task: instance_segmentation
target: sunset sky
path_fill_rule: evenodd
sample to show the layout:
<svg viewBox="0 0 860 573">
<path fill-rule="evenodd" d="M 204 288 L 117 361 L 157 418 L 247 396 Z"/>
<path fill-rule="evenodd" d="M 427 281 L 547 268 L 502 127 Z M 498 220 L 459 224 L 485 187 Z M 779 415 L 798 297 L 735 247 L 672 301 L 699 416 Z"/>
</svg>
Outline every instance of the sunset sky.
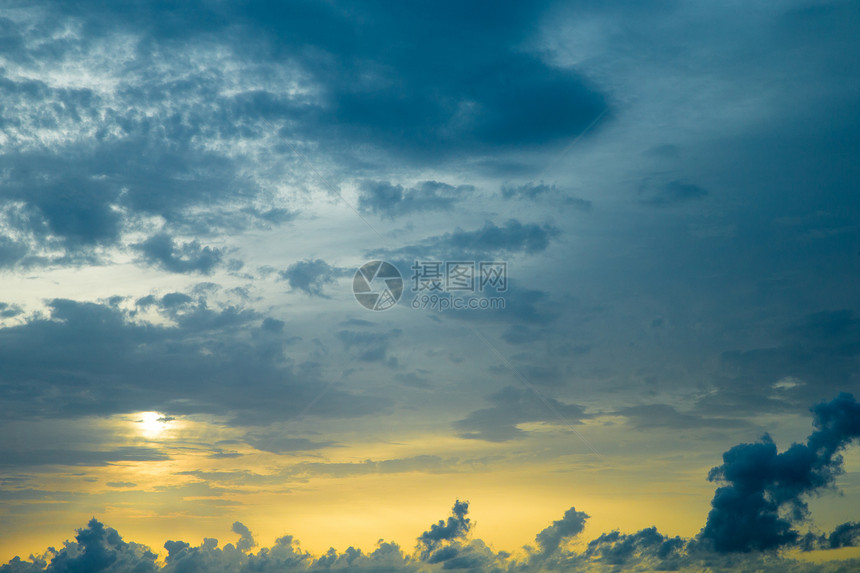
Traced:
<svg viewBox="0 0 860 573">
<path fill-rule="evenodd" d="M 781 566 L 860 557 L 860 451 L 860 234 L 860 8 L 852 1 L 636 2 L 47 1 L 0 4 L 0 564 L 21 557 L 0 571 L 106 571 L 74 561 L 104 542 L 130 572 L 139 559 L 178 571 L 180 559 L 225 559 L 225 571 L 291 551 L 288 534 L 310 555 L 347 560 L 349 546 L 362 549 L 366 567 L 532 571 L 638 564 L 644 568 L 745 559 Z M 383 310 L 372 308 L 387 286 L 397 303 Z M 383 260 L 401 276 L 372 276 Z M 133 544 L 118 546 L 102 524 Z"/>
</svg>

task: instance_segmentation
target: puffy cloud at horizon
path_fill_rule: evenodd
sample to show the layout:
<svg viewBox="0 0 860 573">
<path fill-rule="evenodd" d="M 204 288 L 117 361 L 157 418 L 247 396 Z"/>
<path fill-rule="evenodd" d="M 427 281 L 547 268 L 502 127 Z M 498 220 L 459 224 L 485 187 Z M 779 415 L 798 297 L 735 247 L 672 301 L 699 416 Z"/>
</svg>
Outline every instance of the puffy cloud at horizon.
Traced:
<svg viewBox="0 0 860 573">
<path fill-rule="evenodd" d="M 198 547 L 184 541 L 168 540 L 163 544 L 167 554 L 161 558 L 148 547 L 124 540 L 117 531 L 92 518 L 86 527 L 77 530 L 76 541 L 65 543 L 61 550 L 50 548 L 43 554 L 23 559 L 16 557 L 0 568 L 0 573 L 71 572 L 104 573 L 214 571 L 229 573 L 245 571 L 324 571 L 335 570 L 393 572 L 448 570 L 513 572 L 646 570 L 651 571 L 696 571 L 706 567 L 714 571 L 734 571 L 740 568 L 761 571 L 843 571 L 860 564 L 857 558 L 822 565 L 774 553 L 767 555 L 714 553 L 703 549 L 693 540 L 663 536 L 654 526 L 628 535 L 615 531 L 591 539 L 582 551 L 559 545 L 580 535 L 589 515 L 571 508 L 559 519 L 536 535 L 537 549 L 527 546 L 518 555 L 496 550 L 470 534 L 469 503 L 457 500 L 447 520 L 441 520 L 419 536 L 414 551 L 380 539 L 372 552 L 351 546 L 341 552 L 333 548 L 318 556 L 301 549 L 299 541 L 290 534 L 278 538 L 273 546 L 254 550 L 256 543 L 249 528 L 240 522 L 232 524 L 232 531 L 240 536 L 238 540 L 220 547 L 218 539 L 206 538 Z M 830 538 L 845 530 L 841 525 Z"/>
</svg>

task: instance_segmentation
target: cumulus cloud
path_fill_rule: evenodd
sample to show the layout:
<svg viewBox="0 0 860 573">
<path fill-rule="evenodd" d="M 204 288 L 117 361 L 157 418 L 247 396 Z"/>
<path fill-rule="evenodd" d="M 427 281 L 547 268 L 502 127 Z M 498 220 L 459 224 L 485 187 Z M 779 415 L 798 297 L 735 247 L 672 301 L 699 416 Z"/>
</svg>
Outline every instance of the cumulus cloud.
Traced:
<svg viewBox="0 0 860 573">
<path fill-rule="evenodd" d="M 562 519 L 555 521 L 548 527 L 540 532 L 536 537 L 537 544 L 543 555 L 550 555 L 559 549 L 561 543 L 565 540 L 576 536 L 584 530 L 586 520 L 590 517 L 586 513 L 577 511 L 573 507 L 566 511 Z"/>
<path fill-rule="evenodd" d="M 808 517 L 808 509 L 805 497 L 832 486 L 836 477 L 842 473 L 842 457 L 837 453 L 860 435 L 860 406 L 851 394 L 841 393 L 831 401 L 813 406 L 815 431 L 809 436 L 805 444 L 796 443 L 780 454 L 768 434 L 757 443 L 736 445 L 723 455 L 723 464 L 711 470 L 708 479 L 728 484 L 716 489 L 707 522 L 700 535 L 702 540 L 720 552 L 767 550 L 795 544 L 801 536 L 794 526 Z"/>
<path fill-rule="evenodd" d="M 134 246 L 142 253 L 145 261 L 171 272 L 180 273 L 193 273 L 210 274 L 215 267 L 222 262 L 223 250 L 207 246 L 203 247 L 195 240 L 178 245 L 167 233 L 159 233 Z"/>
<path fill-rule="evenodd" d="M 248 551 L 257 545 L 248 527 L 238 521 L 235 521 L 232 526 L 232 531 L 240 535 L 240 539 L 236 543 L 236 548 L 242 551 Z"/>
<path fill-rule="evenodd" d="M 453 557 L 455 553 L 451 551 L 451 543 L 464 538 L 468 535 L 471 525 L 471 520 L 466 516 L 468 512 L 468 503 L 457 500 L 452 510 L 452 516 L 431 525 L 430 529 L 419 536 L 418 541 L 422 558 L 435 563 Z M 442 546 L 449 547 L 448 551 L 441 551 Z"/>
<path fill-rule="evenodd" d="M 367 552 L 351 546 L 340 552 L 332 548 L 318 557 L 304 550 L 294 536 L 284 534 L 271 546 L 252 551 L 256 546 L 250 529 L 236 521 L 231 528 L 240 538 L 219 548 L 218 540 L 206 537 L 198 547 L 181 540 L 165 541 L 166 557 L 159 563 L 156 554 L 144 546 L 124 541 L 117 532 L 94 519 L 60 550 L 50 549 L 43 555 L 33 556 L 26 560 L 16 557 L 0 568 L 0 573 L 157 573 L 183 573 L 199 571 L 278 573 L 291 573 L 340 570 L 382 573 L 403 573 L 457 570 L 500 573 L 542 573 L 564 571 L 616 572 L 621 571 L 724 571 L 751 570 L 772 573 L 791 570 L 798 573 L 851 570 L 860 564 L 857 559 L 827 563 L 810 563 L 772 554 L 750 553 L 729 555 L 710 552 L 682 538 L 665 536 L 652 527 L 628 534 L 615 531 L 604 533 L 589 541 L 581 552 L 564 546 L 564 542 L 581 535 L 588 515 L 571 508 L 536 536 L 538 548 L 525 547 L 525 553 L 518 555 L 494 550 L 481 540 L 471 537 L 472 521 L 468 516 L 468 503 L 457 500 L 447 519 L 440 520 L 418 536 L 414 552 L 407 553 L 396 544 L 379 539 L 374 550 Z"/>
<path fill-rule="evenodd" d="M 322 289 L 329 284 L 333 284 L 342 271 L 330 265 L 322 259 L 308 259 L 291 264 L 286 270 L 279 273 L 281 278 L 287 281 L 291 288 L 302 291 L 309 296 L 327 298 Z"/>
</svg>

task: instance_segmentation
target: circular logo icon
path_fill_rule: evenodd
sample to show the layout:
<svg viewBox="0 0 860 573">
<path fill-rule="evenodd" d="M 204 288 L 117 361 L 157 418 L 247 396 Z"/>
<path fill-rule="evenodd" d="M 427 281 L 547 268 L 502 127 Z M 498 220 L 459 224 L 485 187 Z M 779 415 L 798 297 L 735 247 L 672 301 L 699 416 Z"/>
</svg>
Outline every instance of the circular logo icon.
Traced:
<svg viewBox="0 0 860 573">
<path fill-rule="evenodd" d="M 361 305 L 370 310 L 377 311 L 386 310 L 397 304 L 402 295 L 403 289 L 403 279 L 397 268 L 388 262 L 382 261 L 374 261 L 363 264 L 356 272 L 353 282 L 353 291 L 356 299 Z"/>
</svg>

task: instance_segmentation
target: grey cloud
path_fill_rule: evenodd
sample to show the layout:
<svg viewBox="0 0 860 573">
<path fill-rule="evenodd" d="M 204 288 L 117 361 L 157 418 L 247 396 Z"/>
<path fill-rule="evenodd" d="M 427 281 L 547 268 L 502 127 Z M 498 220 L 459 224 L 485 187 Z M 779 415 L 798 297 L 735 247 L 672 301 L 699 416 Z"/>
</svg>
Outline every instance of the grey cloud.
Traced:
<svg viewBox="0 0 860 573">
<path fill-rule="evenodd" d="M 416 5 L 394 14 L 375 4 L 354 5 L 351 9 L 298 4 L 272 9 L 264 3 L 238 6 L 202 1 L 178 10 L 143 4 L 118 8 L 85 1 L 72 12 L 62 3 L 31 10 L 22 21 L 5 20 L 5 56 L 21 65 L 25 75 L 37 75 L 70 59 L 111 73 L 117 82 L 109 90 L 57 87 L 2 70 L 0 84 L 5 106 L 0 121 L 11 142 L 0 161 L 6 175 L 0 202 L 24 201 L 28 220 L 20 223 L 44 243 L 52 235 L 68 253 L 117 244 L 137 215 L 159 215 L 172 230 L 199 236 L 208 229 L 241 227 L 247 217 L 278 225 L 294 217 L 286 209 L 250 206 L 264 192 L 238 166 L 242 162 L 216 149 L 239 142 L 255 142 L 276 123 L 290 125 L 278 135 L 317 143 L 335 157 L 360 166 L 379 153 L 418 165 L 433 164 L 447 157 L 482 157 L 492 150 L 541 149 L 575 135 L 608 109 L 604 96 L 572 68 L 550 65 L 542 53 L 523 49 L 523 23 L 539 21 L 545 6 L 493 5 L 495 17 L 490 21 L 452 5 L 434 5 L 431 19 L 426 9 Z M 418 191 L 425 195 L 413 202 L 407 194 L 392 214 L 443 205 L 441 184 L 429 182 Z M 30 245 L 16 242 L 6 244 L 0 261 L 8 265 L 25 257 Z M 362 13 L 370 29 L 358 35 L 348 20 L 351 13 Z M 274 77 L 301 83 L 298 95 L 280 85 L 264 88 Z M 223 73 L 223 56 L 237 62 L 244 71 L 234 78 Z M 199 265 L 180 264 L 165 255 L 155 259 L 184 270 L 202 270 Z M 135 58 L 112 57 L 112 46 L 132 49 Z M 267 149 L 269 156 L 293 155 L 286 145 Z M 70 21 L 80 28 L 81 35 L 61 34 Z M 194 48 L 190 59 L 161 57 Z M 390 41 L 409 48 L 391 52 Z M 265 175 L 275 178 L 282 174 L 268 167 Z"/>
<path fill-rule="evenodd" d="M 419 547 L 421 547 L 421 557 L 431 563 L 436 563 L 448 560 L 457 556 L 457 548 L 454 542 L 466 537 L 471 527 L 471 520 L 467 517 L 468 511 L 468 503 L 457 500 L 452 510 L 452 516 L 448 517 L 447 521 L 443 520 L 431 525 L 430 529 L 421 534 L 418 539 Z"/>
<path fill-rule="evenodd" d="M 408 188 L 383 181 L 364 181 L 361 185 L 361 193 L 359 197 L 359 210 L 381 215 L 391 219 L 412 213 L 437 210 L 447 211 L 452 209 L 454 205 L 462 195 L 474 191 L 474 187 L 469 185 L 454 186 L 436 181 L 423 181 L 412 187 Z"/>
<path fill-rule="evenodd" d="M 128 313 L 112 306 L 58 299 L 49 302 L 49 316 L 35 316 L 23 324 L 0 329 L 0 361 L 5 365 L 0 376 L 3 415 L 12 418 L 39 416 L 74 417 L 151 410 L 171 415 L 206 412 L 232 416 L 235 424 L 241 420 L 252 425 L 261 425 L 295 416 L 316 399 L 311 416 L 359 416 L 385 407 L 386 399 L 359 396 L 335 387 L 318 396 L 328 384 L 300 363 L 291 364 L 284 353 L 286 341 L 253 344 L 237 334 L 256 330 L 261 318 L 256 313 L 236 307 L 209 309 L 204 300 L 161 307 L 164 299 L 153 299 L 165 316 L 175 322 L 174 327 L 132 322 Z"/>
<path fill-rule="evenodd" d="M 65 466 L 104 466 L 114 462 L 133 461 L 162 461 L 170 459 L 167 454 L 155 448 L 141 447 L 120 447 L 112 450 L 102 451 L 63 449 L 51 449 L 19 451 L 4 449 L 0 458 L 0 466 L 13 467 L 25 467 L 50 465 Z"/>
<path fill-rule="evenodd" d="M 221 263 L 223 256 L 223 249 L 213 248 L 208 246 L 202 247 L 196 240 L 179 245 L 167 233 L 160 233 L 134 246 L 141 252 L 146 262 L 159 266 L 168 271 L 178 273 L 195 273 L 210 274 L 217 265 Z"/>
<path fill-rule="evenodd" d="M 0 268 L 8 268 L 13 267 L 25 258 L 30 251 L 30 245 L 22 241 L 15 240 L 5 236 L 0 236 Z"/>
<path fill-rule="evenodd" d="M 566 511 L 562 519 L 556 521 L 536 535 L 536 542 L 544 555 L 550 555 L 557 551 L 563 541 L 576 536 L 583 531 L 585 525 L 585 521 L 590 517 L 584 512 L 577 511 L 572 507 Z"/>
<path fill-rule="evenodd" d="M 511 325 L 502 333 L 502 339 L 511 344 L 527 344 L 542 339 L 544 334 L 527 326 L 519 325 Z"/>
<path fill-rule="evenodd" d="M 848 547 L 855 547 L 860 545 L 860 523 L 854 522 L 846 522 L 837 526 L 833 531 L 828 534 L 816 535 L 810 531 L 797 542 L 802 551 L 827 550 Z"/>
<path fill-rule="evenodd" d="M 481 229 L 474 231 L 467 231 L 459 230 L 441 237 L 439 243 L 442 248 L 448 247 L 450 250 L 462 252 L 479 252 L 508 253 L 521 252 L 532 254 L 544 251 L 549 245 L 550 241 L 560 234 L 560 230 L 550 225 L 530 223 L 524 224 L 515 219 L 510 219 L 502 226 L 498 226 L 491 222 L 487 222 Z"/>
<path fill-rule="evenodd" d="M 334 443 L 330 441 L 315 441 L 305 438 L 298 438 L 285 435 L 281 432 L 253 432 L 248 434 L 245 438 L 246 443 L 259 450 L 277 453 L 283 453 L 316 450 L 332 446 Z"/>
<path fill-rule="evenodd" d="M 0 318 L 12 318 L 21 315 L 24 311 L 19 305 L 0 302 Z"/>
<path fill-rule="evenodd" d="M 388 351 L 393 340 L 399 337 L 403 333 L 398 329 L 394 329 L 384 333 L 379 333 L 344 330 L 337 332 L 337 337 L 342 343 L 347 350 L 356 349 L 358 353 L 357 356 L 360 361 L 367 362 L 378 362 L 391 361 L 393 358 L 388 355 Z"/>
<path fill-rule="evenodd" d="M 646 405 L 631 406 L 619 409 L 616 413 L 629 419 L 634 426 L 639 429 L 656 428 L 685 429 L 710 428 L 726 428 L 741 427 L 749 425 L 747 421 L 742 419 L 707 417 L 678 411 L 675 407 L 665 404 L 650 404 Z"/>
<path fill-rule="evenodd" d="M 248 527 L 238 521 L 235 521 L 232 526 L 232 531 L 240 535 L 240 539 L 236 543 L 236 548 L 241 551 L 248 551 L 257 545 Z"/>
<path fill-rule="evenodd" d="M 677 570 L 683 562 L 682 552 L 686 544 L 684 540 L 678 537 L 670 538 L 659 533 L 656 528 L 651 527 L 632 534 L 623 534 L 617 531 L 602 534 L 597 538 L 588 543 L 586 555 L 596 561 L 618 568 L 628 566 L 633 563 L 646 566 L 650 569 L 658 571 L 669 570 Z"/>
<path fill-rule="evenodd" d="M 410 472 L 441 472 L 457 470 L 458 458 L 444 459 L 438 456 L 430 455 L 421 455 L 408 458 L 401 458 L 382 460 L 367 460 L 360 462 L 339 463 L 335 462 L 303 462 L 289 468 L 289 473 L 300 476 L 325 476 L 344 477 L 360 475 L 405 473 Z"/>
<path fill-rule="evenodd" d="M 325 261 L 321 259 L 308 259 L 291 264 L 286 270 L 279 273 L 281 278 L 287 281 L 292 289 L 300 290 L 309 296 L 328 298 L 322 291 L 325 286 L 334 283 L 337 277 L 343 274 L 342 270 L 331 266 Z"/>
<path fill-rule="evenodd" d="M 518 253 L 535 254 L 545 251 L 549 246 L 551 241 L 560 235 L 560 229 L 548 224 L 522 223 L 516 219 L 510 219 L 501 226 L 488 221 L 482 227 L 473 231 L 458 230 L 425 239 L 419 243 L 395 249 L 387 249 L 371 252 L 376 253 L 386 260 L 400 260 L 410 263 L 416 259 L 445 260 L 460 260 L 466 258 L 478 258 L 491 259 L 495 256 L 510 255 Z"/>
<path fill-rule="evenodd" d="M 555 184 L 550 185 L 541 181 L 540 183 L 531 182 L 518 185 L 503 185 L 501 191 L 503 197 L 507 199 L 516 198 L 535 199 L 541 195 L 556 193 L 558 190 Z"/>
<path fill-rule="evenodd" d="M 265 331 L 275 333 L 279 333 L 283 332 L 286 323 L 283 321 L 269 317 L 265 317 L 260 327 Z"/>
<path fill-rule="evenodd" d="M 119 481 L 117 482 L 106 482 L 106 486 L 113 488 L 132 488 L 137 486 L 137 484 L 132 482 Z"/>
<path fill-rule="evenodd" d="M 726 351 L 720 357 L 720 369 L 712 380 L 713 391 L 697 401 L 696 412 L 708 417 L 729 417 L 752 412 L 803 412 L 807 404 L 821 400 L 845 387 L 845 383 L 857 379 L 857 356 L 860 351 L 860 331 L 855 311 L 848 309 L 828 311 L 820 311 L 800 317 L 776 333 L 777 337 L 774 345 L 769 347 Z M 774 387 L 782 379 L 797 380 L 796 384 L 776 391 Z"/>
<path fill-rule="evenodd" d="M 516 199 L 534 201 L 538 199 L 546 197 L 554 200 L 559 199 L 563 205 L 569 206 L 581 211 L 590 211 L 592 207 L 592 201 L 572 195 L 564 190 L 558 188 L 556 184 L 548 184 L 541 181 L 540 183 L 530 182 L 517 185 L 503 185 L 501 189 L 501 194 L 504 199 Z"/>
<path fill-rule="evenodd" d="M 565 423 L 576 424 L 588 416 L 582 407 L 574 404 L 566 404 L 551 398 L 545 398 L 550 407 L 531 392 L 512 387 L 506 388 L 490 396 L 491 407 L 472 412 L 465 418 L 454 422 L 455 428 L 461 431 L 461 437 L 471 439 L 479 439 L 492 442 L 502 442 L 523 437 L 527 434 L 524 430 L 517 428 L 517 424 L 526 422 L 547 421 L 558 422 L 555 411 L 562 415 Z"/>
</svg>

